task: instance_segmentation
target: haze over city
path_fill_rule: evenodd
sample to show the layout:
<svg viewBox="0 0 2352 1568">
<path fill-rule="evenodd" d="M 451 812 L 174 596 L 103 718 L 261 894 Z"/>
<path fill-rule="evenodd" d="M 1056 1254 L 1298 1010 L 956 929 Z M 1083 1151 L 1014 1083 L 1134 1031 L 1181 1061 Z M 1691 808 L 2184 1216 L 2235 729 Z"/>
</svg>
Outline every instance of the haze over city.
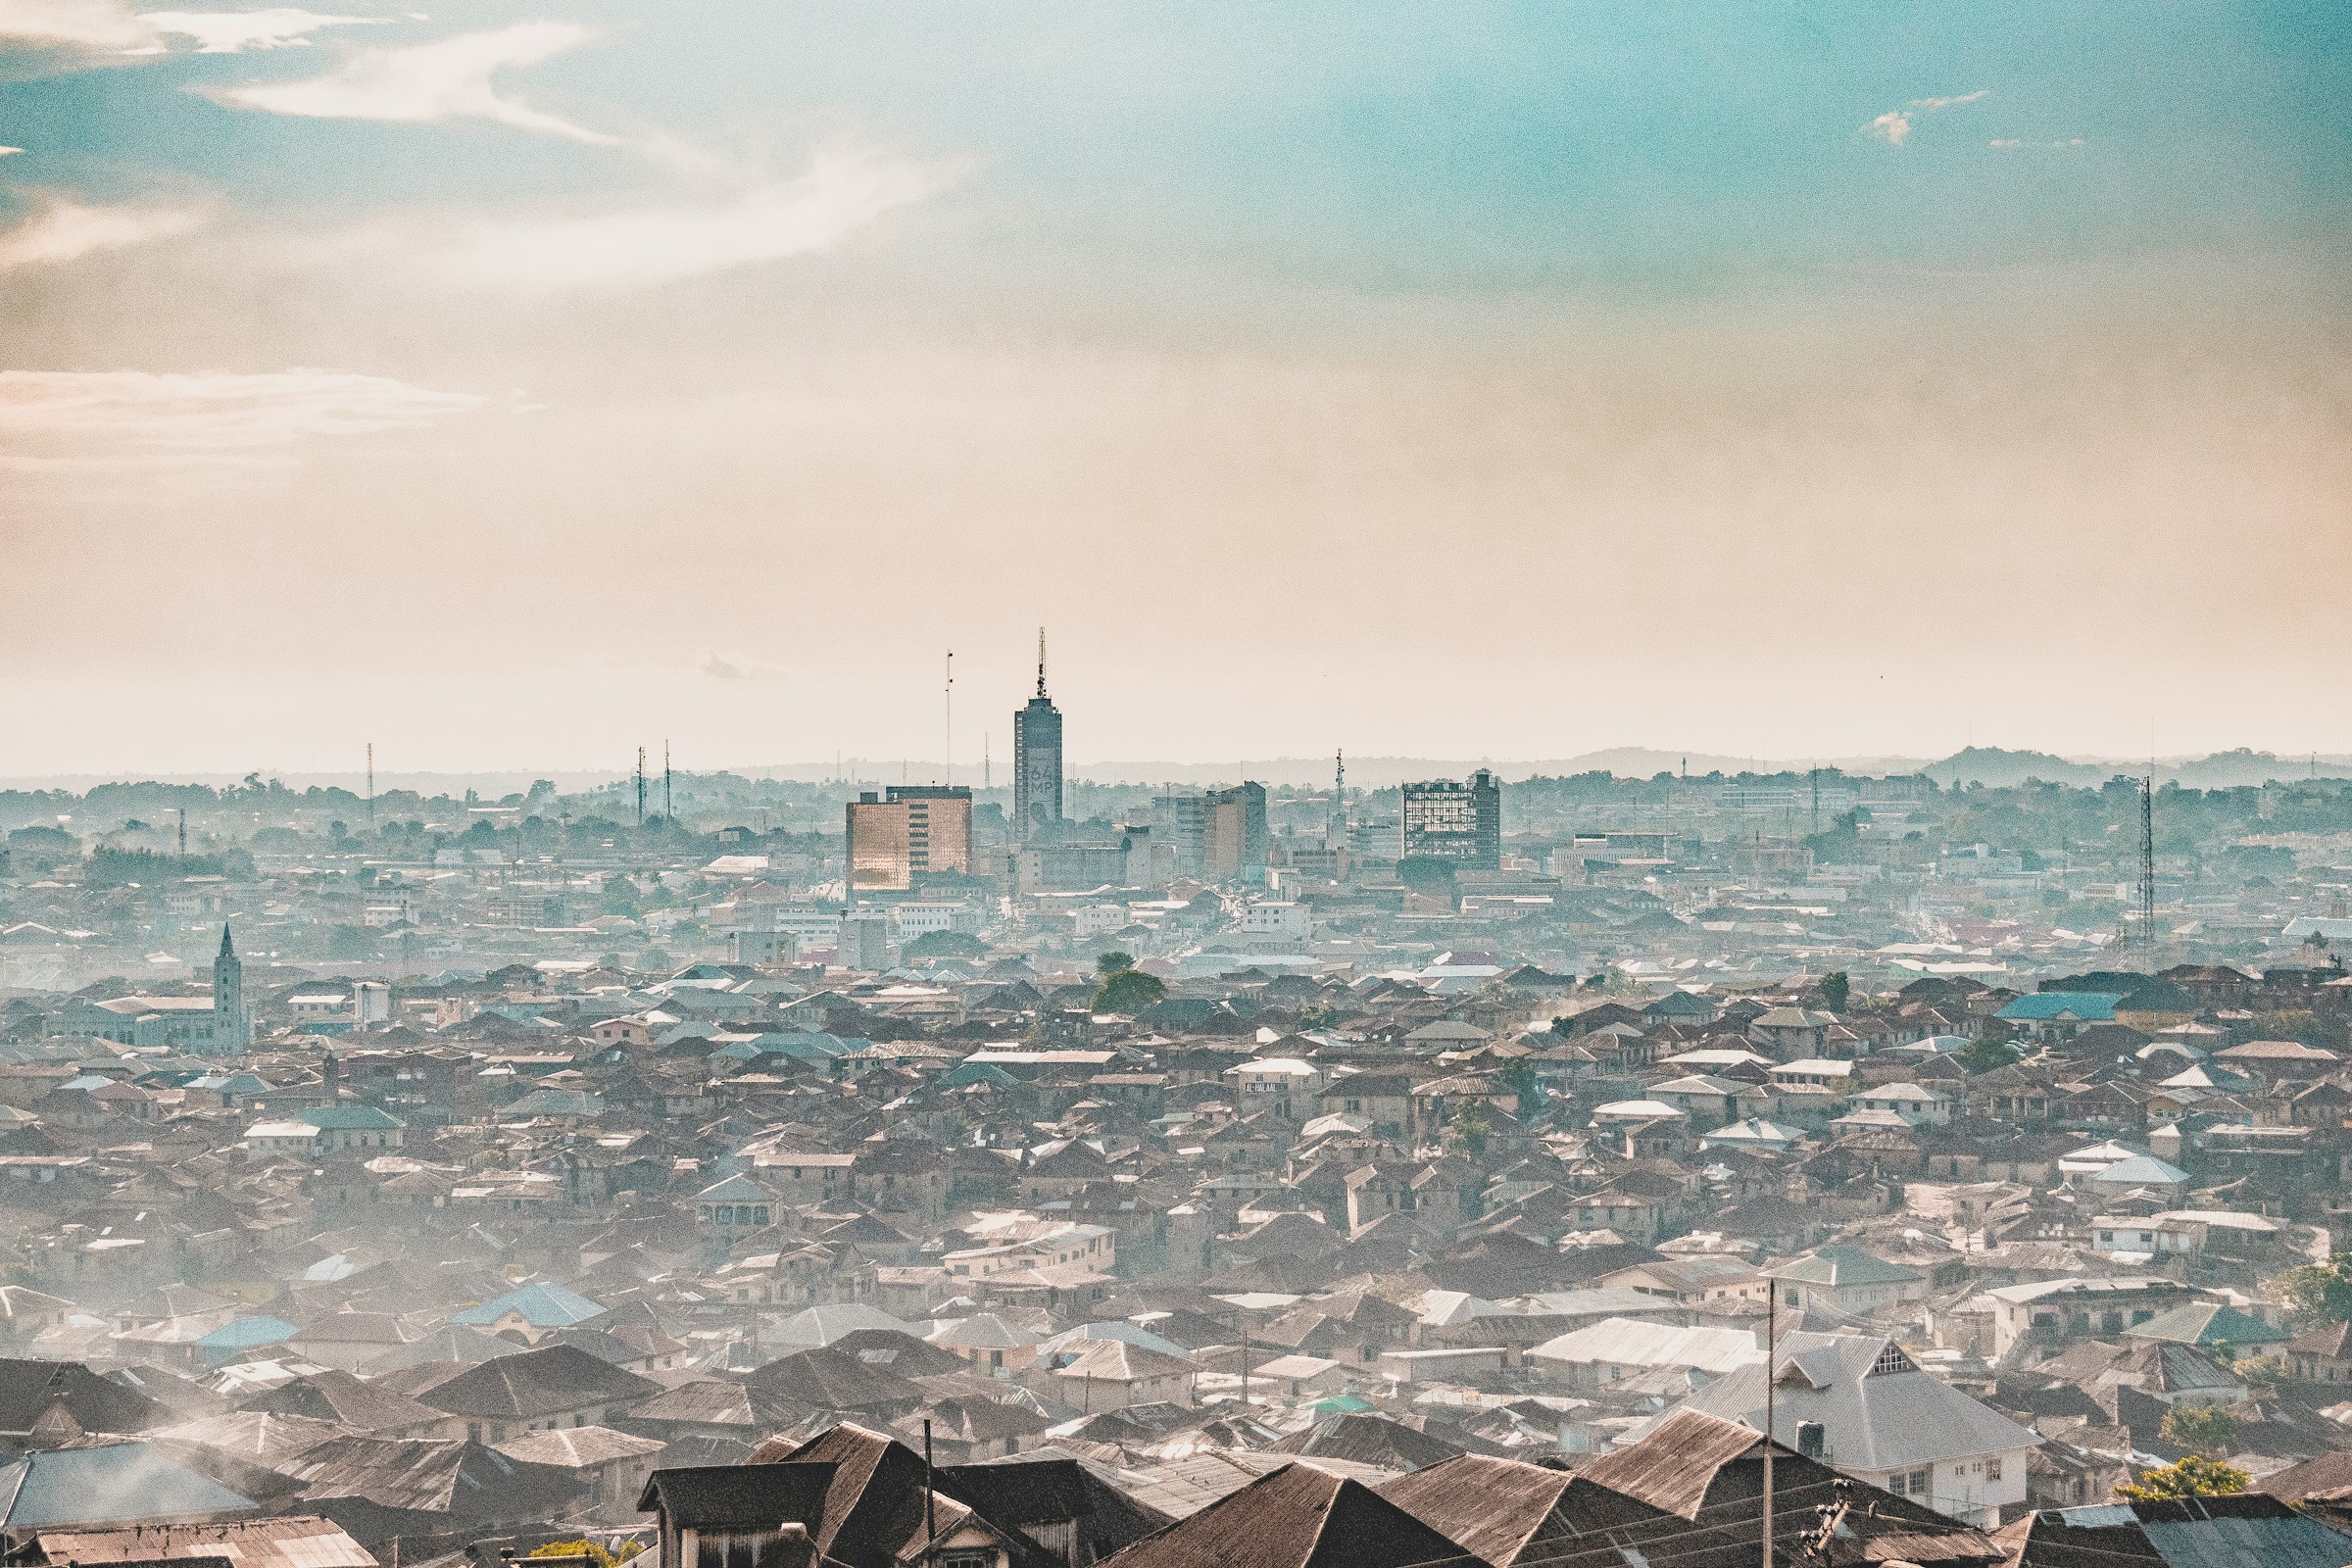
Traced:
<svg viewBox="0 0 2352 1568">
<path fill-rule="evenodd" d="M 138 0 L 0 0 L 0 1561 L 8 1568 L 2352 1568 L 2352 10 L 2302 4 L 1349 4 L 482 0 L 143 11 Z"/>
</svg>

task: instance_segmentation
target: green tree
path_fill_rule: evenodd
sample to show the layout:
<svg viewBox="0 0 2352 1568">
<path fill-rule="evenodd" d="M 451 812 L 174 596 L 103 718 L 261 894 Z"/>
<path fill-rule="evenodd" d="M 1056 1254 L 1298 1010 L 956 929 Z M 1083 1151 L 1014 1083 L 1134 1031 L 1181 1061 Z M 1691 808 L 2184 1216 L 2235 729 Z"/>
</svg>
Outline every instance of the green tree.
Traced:
<svg viewBox="0 0 2352 1568">
<path fill-rule="evenodd" d="M 2143 1472 L 2137 1484 L 2117 1486 L 2115 1494 L 2128 1501 L 2147 1501 L 2242 1493 L 2251 1485 L 2248 1473 L 2192 1452 L 2176 1463 Z"/>
<path fill-rule="evenodd" d="M 1454 1114 L 1446 1129 L 1446 1140 L 1448 1147 L 1475 1158 L 1485 1154 L 1492 1124 L 1483 1102 L 1473 1101 Z"/>
<path fill-rule="evenodd" d="M 1849 976 L 1845 971 L 1835 971 L 1823 976 L 1816 989 L 1822 1005 L 1832 1012 L 1845 1012 L 1850 1000 L 1851 992 Z"/>
<path fill-rule="evenodd" d="M 1495 1073 L 1495 1082 L 1516 1096 L 1518 1108 L 1523 1115 L 1540 1112 L 1545 1097 L 1532 1063 L 1524 1058 L 1514 1058 Z"/>
<path fill-rule="evenodd" d="M 2015 1063 L 2021 1057 L 2017 1048 L 2005 1042 L 1979 1038 L 1954 1054 L 1965 1071 L 1972 1075 L 1998 1069 Z"/>
<path fill-rule="evenodd" d="M 1129 967 L 1107 973 L 1097 986 L 1091 1003 L 1092 1010 L 1098 1013 L 1132 1014 L 1163 999 L 1167 988 L 1159 978 L 1147 972 Z"/>
<path fill-rule="evenodd" d="M 972 935 L 952 930 L 935 930 L 920 934 L 906 945 L 902 956 L 912 959 L 939 957 L 981 957 L 988 952 L 987 944 Z"/>
<path fill-rule="evenodd" d="M 1123 951 L 1111 950 L 1099 954 L 1096 963 L 1098 975 L 1104 979 L 1121 972 L 1132 970 L 1134 966 L 1134 957 Z"/>
<path fill-rule="evenodd" d="M 2270 1289 L 2274 1297 L 2290 1304 L 2307 1325 L 2352 1320 L 2352 1251 L 2335 1250 L 2327 1264 L 2310 1264 L 2287 1270 L 2272 1282 Z"/>
<path fill-rule="evenodd" d="M 2174 1404 L 2161 1420 L 2160 1432 L 2165 1440 L 2208 1457 L 2223 1457 L 2234 1449 L 2239 1434 L 2239 1421 L 2230 1411 L 2217 1405 L 2201 1404 Z"/>
</svg>

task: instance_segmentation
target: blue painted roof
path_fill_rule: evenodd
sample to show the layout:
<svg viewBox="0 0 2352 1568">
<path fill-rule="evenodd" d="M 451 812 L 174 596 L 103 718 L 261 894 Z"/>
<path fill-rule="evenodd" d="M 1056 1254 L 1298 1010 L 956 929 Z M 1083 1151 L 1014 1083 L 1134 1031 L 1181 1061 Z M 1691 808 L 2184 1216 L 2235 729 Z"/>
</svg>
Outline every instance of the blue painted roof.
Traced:
<svg viewBox="0 0 2352 1568">
<path fill-rule="evenodd" d="M 2125 999 L 2121 995 L 2098 993 L 2042 992 L 2019 997 L 2003 1007 L 1995 1016 L 2008 1021 L 2039 1021 L 2069 1015 L 2088 1021 L 2108 1021 L 2113 1019 L 2116 1005 Z"/>
<path fill-rule="evenodd" d="M 281 1319 L 266 1315 L 235 1318 L 196 1341 L 196 1348 L 203 1349 L 240 1349 L 282 1343 L 297 1332 L 296 1326 Z"/>
<path fill-rule="evenodd" d="M 0 1528 L 17 1529 L 53 1526 L 125 1524 L 202 1514 L 253 1510 L 259 1505 L 203 1475 L 171 1461 L 145 1443 L 127 1443 L 95 1447 L 33 1452 L 0 1467 Z"/>
<path fill-rule="evenodd" d="M 493 1325 L 511 1312 L 518 1313 L 524 1321 L 538 1328 L 569 1327 L 604 1315 L 607 1309 L 590 1299 L 556 1283 L 543 1281 L 529 1285 L 493 1299 L 451 1315 L 451 1322 L 471 1326 Z"/>
</svg>

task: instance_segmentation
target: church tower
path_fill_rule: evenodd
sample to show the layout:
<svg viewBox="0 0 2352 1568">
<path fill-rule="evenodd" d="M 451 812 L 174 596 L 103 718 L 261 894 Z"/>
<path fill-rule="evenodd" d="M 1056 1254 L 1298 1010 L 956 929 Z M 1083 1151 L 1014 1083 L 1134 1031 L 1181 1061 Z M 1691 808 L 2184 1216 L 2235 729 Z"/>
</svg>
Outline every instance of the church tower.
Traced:
<svg viewBox="0 0 2352 1568">
<path fill-rule="evenodd" d="M 213 966 L 214 1044 L 242 1051 L 250 1047 L 252 1039 L 251 1018 L 243 1001 L 241 961 L 235 954 L 228 924 L 224 922 L 220 946 Z"/>
</svg>

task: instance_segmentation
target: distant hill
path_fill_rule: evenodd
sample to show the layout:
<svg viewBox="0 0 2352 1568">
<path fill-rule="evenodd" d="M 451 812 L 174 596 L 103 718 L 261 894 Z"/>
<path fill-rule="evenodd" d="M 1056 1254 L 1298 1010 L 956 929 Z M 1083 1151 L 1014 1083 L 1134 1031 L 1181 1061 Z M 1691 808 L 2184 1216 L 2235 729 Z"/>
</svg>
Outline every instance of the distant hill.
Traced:
<svg viewBox="0 0 2352 1568">
<path fill-rule="evenodd" d="M 1947 789 L 1956 783 L 1980 782 L 1988 787 L 2013 787 L 2031 779 L 2093 788 L 2119 773 L 2140 778 L 2149 771 L 2148 761 L 2093 759 L 2076 760 L 2040 752 L 1972 747 L 1939 761 L 1926 764 L 1918 769 Z M 2281 759 L 2273 754 L 2241 748 L 2193 760 L 2157 760 L 2154 764 L 2155 779 L 2200 790 L 2258 787 L 2270 781 L 2317 777 L 2352 777 L 2352 760 L 2336 757 Z"/>
<path fill-rule="evenodd" d="M 1927 764 L 1918 770 L 1944 787 L 1973 782 L 1995 788 L 2014 787 L 2030 780 L 2091 787 L 2103 782 L 2120 769 L 2089 762 L 2077 762 L 2046 753 L 1971 746 L 1943 760 Z"/>
</svg>

